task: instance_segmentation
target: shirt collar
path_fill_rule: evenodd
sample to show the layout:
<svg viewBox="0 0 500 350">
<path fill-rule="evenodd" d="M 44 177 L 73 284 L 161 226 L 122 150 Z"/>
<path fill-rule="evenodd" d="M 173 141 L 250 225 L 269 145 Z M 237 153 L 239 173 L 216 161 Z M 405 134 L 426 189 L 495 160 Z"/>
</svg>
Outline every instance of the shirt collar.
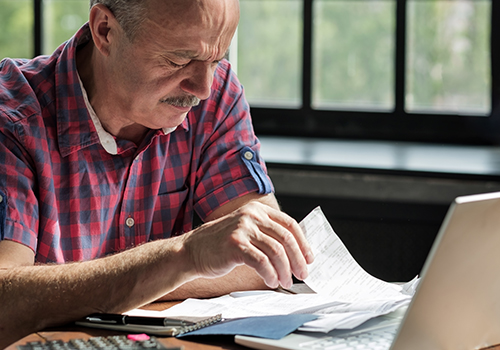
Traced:
<svg viewBox="0 0 500 350">
<path fill-rule="evenodd" d="M 56 69 L 56 84 L 57 94 L 56 99 L 57 109 L 58 137 L 61 154 L 66 156 L 81 149 L 97 143 L 100 143 L 107 152 L 114 155 L 118 153 L 117 143 L 115 137 L 106 131 L 103 127 L 97 115 L 89 102 L 86 92 L 80 79 L 77 70 L 75 57 L 78 46 L 91 40 L 91 36 L 89 27 L 87 22 L 63 47 L 57 62 Z M 177 127 L 172 128 L 162 128 L 162 134 L 167 135 L 175 131 Z M 186 131 L 190 129 L 187 116 L 180 126 Z"/>
<path fill-rule="evenodd" d="M 88 99 L 88 96 L 79 76 L 78 77 L 80 85 L 82 91 L 86 106 L 89 112 L 91 118 L 93 122 L 101 144 L 103 147 L 109 154 L 114 155 L 118 154 L 118 148 L 115 137 L 104 129 L 98 117 Z M 165 136 L 169 134 L 177 129 L 177 127 L 173 127 L 171 128 L 163 128 L 162 130 Z"/>
</svg>

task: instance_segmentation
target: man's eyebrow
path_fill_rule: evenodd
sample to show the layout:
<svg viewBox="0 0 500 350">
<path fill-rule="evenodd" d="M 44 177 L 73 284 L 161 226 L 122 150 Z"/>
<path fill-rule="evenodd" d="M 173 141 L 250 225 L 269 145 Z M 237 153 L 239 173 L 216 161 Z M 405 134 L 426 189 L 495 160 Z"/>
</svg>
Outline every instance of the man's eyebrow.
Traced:
<svg viewBox="0 0 500 350">
<path fill-rule="evenodd" d="M 179 58 L 188 59 L 195 59 L 199 56 L 197 54 L 189 52 L 190 51 L 174 51 L 171 53 Z"/>
<path fill-rule="evenodd" d="M 192 60 L 193 59 L 197 59 L 199 56 L 195 53 L 188 51 L 173 51 L 172 54 L 179 58 L 184 59 L 188 59 Z M 221 60 L 225 58 L 228 59 L 229 55 L 229 48 L 220 59 L 216 60 L 217 61 Z"/>
</svg>

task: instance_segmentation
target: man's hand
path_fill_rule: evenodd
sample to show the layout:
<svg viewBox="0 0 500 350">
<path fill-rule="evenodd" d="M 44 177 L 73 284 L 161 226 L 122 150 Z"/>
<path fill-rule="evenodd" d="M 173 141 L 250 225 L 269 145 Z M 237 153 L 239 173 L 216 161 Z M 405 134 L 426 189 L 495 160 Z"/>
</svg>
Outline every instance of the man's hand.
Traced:
<svg viewBox="0 0 500 350">
<path fill-rule="evenodd" d="M 309 246 L 297 222 L 286 214 L 257 201 L 252 201 L 233 212 L 223 217 L 208 223 L 183 236 L 185 248 L 193 264 L 195 270 L 200 277 L 219 277 L 225 275 L 235 267 L 239 265 L 245 264 L 255 269 L 269 287 L 274 288 L 281 286 L 288 288 L 292 285 L 292 272 L 299 280 L 307 277 L 307 265 L 313 261 L 313 256 Z"/>
</svg>

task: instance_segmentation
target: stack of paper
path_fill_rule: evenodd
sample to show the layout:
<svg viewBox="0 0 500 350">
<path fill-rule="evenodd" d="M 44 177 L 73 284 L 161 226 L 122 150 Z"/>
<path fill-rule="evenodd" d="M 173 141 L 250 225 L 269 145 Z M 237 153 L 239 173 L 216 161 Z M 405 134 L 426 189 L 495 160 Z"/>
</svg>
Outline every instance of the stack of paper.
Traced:
<svg viewBox="0 0 500 350">
<path fill-rule="evenodd" d="M 408 304 L 412 296 L 418 279 L 413 280 L 404 285 L 398 285 L 382 281 L 370 275 L 360 267 L 334 232 L 319 206 L 309 214 L 300 224 L 315 255 L 315 262 L 309 266 L 309 276 L 304 282 L 316 293 L 302 294 L 291 294 L 275 291 L 258 291 L 238 292 L 212 299 L 189 299 L 169 309 L 159 312 L 140 310 L 133 310 L 127 314 L 158 316 L 208 316 L 221 313 L 224 318 L 234 318 L 256 316 L 295 314 L 306 313 L 320 315 L 318 319 L 304 324 L 299 330 L 319 332 L 328 332 L 334 329 L 347 329 L 355 327 L 373 317 L 388 313 Z"/>
</svg>

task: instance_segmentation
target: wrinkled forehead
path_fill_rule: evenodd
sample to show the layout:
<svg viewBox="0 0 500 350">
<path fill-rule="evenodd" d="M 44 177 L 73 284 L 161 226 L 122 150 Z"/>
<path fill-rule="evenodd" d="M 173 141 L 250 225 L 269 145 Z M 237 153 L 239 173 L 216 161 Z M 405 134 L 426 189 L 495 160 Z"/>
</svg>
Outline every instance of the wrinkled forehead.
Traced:
<svg viewBox="0 0 500 350">
<path fill-rule="evenodd" d="M 237 26 L 239 18 L 239 4 L 238 0 L 150 0 L 150 4 L 148 14 L 148 22 L 153 24 L 157 29 L 172 36 L 180 35 L 186 37 L 200 35 L 203 39 L 212 43 L 230 40 Z"/>
<path fill-rule="evenodd" d="M 180 25 L 185 24 L 187 19 L 208 21 L 212 24 L 216 25 L 220 25 L 235 16 L 239 17 L 239 4 L 238 0 L 150 0 L 150 15 L 164 24 L 169 23 L 174 23 Z"/>
</svg>

